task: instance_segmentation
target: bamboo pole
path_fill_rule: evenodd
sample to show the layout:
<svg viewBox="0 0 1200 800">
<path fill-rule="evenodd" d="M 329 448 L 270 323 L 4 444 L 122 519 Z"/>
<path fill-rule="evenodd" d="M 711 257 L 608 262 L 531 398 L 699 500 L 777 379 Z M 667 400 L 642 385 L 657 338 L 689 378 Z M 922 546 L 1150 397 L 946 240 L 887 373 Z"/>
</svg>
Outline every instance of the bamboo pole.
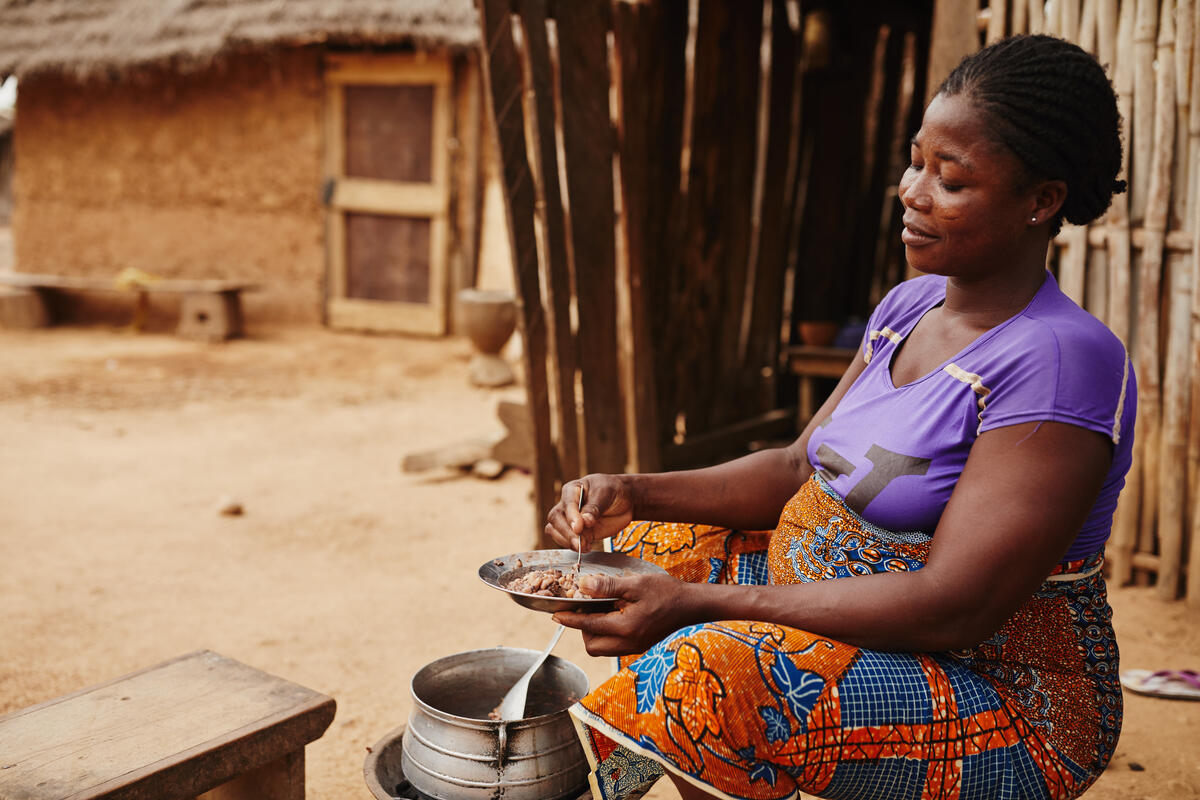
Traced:
<svg viewBox="0 0 1200 800">
<path fill-rule="evenodd" d="M 1134 302 L 1138 323 L 1132 331 L 1139 392 L 1139 405 L 1136 425 L 1132 471 L 1136 471 L 1140 494 L 1135 550 L 1153 550 L 1153 516 L 1157 508 L 1156 483 L 1152 484 L 1151 472 L 1154 466 L 1147 453 L 1157 453 L 1157 438 L 1160 376 L 1159 372 L 1157 322 L 1151 325 L 1143 313 L 1144 307 L 1141 294 L 1153 293 L 1154 317 L 1157 321 L 1159 281 L 1158 271 L 1154 271 L 1150 286 L 1142 286 L 1142 262 L 1146 258 L 1144 250 L 1135 260 L 1136 298 Z M 1130 204 L 1132 222 L 1143 223 L 1149 193 L 1150 163 L 1153 149 L 1154 95 L 1154 63 L 1158 0 L 1135 0 L 1133 27 L 1133 105 Z M 1148 585 L 1150 576 L 1135 572 L 1135 582 Z"/>
<path fill-rule="evenodd" d="M 1191 65 L 1195 31 L 1193 26 L 1194 0 L 1176 0 L 1174 19 L 1175 35 L 1174 66 L 1176 78 L 1176 94 L 1177 114 L 1174 177 L 1172 183 L 1172 219 L 1176 225 L 1182 223 L 1185 230 L 1190 231 L 1188 197 L 1190 190 L 1190 164 L 1189 129 L 1188 125 L 1191 89 Z"/>
<path fill-rule="evenodd" d="M 1085 298 L 1085 308 L 1096 317 L 1107 324 L 1108 303 L 1108 262 L 1107 253 L 1102 244 L 1097 247 L 1091 246 L 1091 228 L 1088 228 L 1087 247 L 1087 256 Z"/>
<path fill-rule="evenodd" d="M 1098 60 L 1106 69 L 1112 78 L 1116 49 L 1116 31 L 1118 16 L 1118 0 L 1098 0 L 1096 15 L 1097 44 L 1096 55 Z"/>
<path fill-rule="evenodd" d="M 1029 32 L 1033 34 L 1047 33 L 1046 27 L 1043 0 L 1029 0 Z"/>
<path fill-rule="evenodd" d="M 1096 26 L 1097 6 L 1096 0 L 1083 0 L 1076 42 L 1082 49 L 1095 54 L 1097 34 Z"/>
<path fill-rule="evenodd" d="M 1139 397 L 1138 422 L 1143 423 L 1141 436 L 1134 434 L 1144 442 L 1142 470 L 1144 498 L 1139 528 L 1139 550 L 1148 551 L 1152 548 L 1156 529 L 1161 483 L 1160 445 L 1162 429 L 1162 390 L 1160 354 L 1160 335 L 1162 300 L 1163 252 L 1171 192 L 1170 185 L 1175 116 L 1173 37 L 1173 0 L 1164 0 L 1160 34 L 1156 47 L 1158 66 L 1155 83 L 1154 128 L 1145 223 L 1148 238 L 1139 272 L 1138 329 Z M 1179 543 L 1168 519 L 1160 536 L 1161 569 L 1158 576 L 1159 594 L 1174 597 L 1178 575 L 1178 555 L 1172 565 L 1170 553 Z"/>
<path fill-rule="evenodd" d="M 1061 22 L 1060 0 L 1047 0 L 1044 7 L 1043 32 L 1048 35 L 1055 36 L 1061 35 L 1059 30 Z"/>
<path fill-rule="evenodd" d="M 1057 35 L 1078 43 L 1080 27 L 1080 0 L 1057 0 L 1059 6 Z"/>
<path fill-rule="evenodd" d="M 1188 372 L 1190 352 L 1191 303 L 1192 289 L 1190 264 L 1183 254 L 1169 254 L 1166 259 L 1166 272 L 1168 280 L 1168 319 L 1163 388 L 1163 419 L 1159 455 L 1161 481 L 1157 527 L 1160 549 L 1160 567 L 1157 580 L 1158 594 L 1166 599 L 1178 598 L 1186 518 L 1189 388 Z"/>
<path fill-rule="evenodd" d="M 990 45 L 1005 38 L 1007 18 L 1007 8 L 1008 0 L 993 0 L 989 5 L 989 13 L 986 34 L 986 44 Z"/>
<path fill-rule="evenodd" d="M 1133 220 L 1139 221 L 1144 217 L 1148 196 L 1154 125 L 1155 77 L 1154 65 L 1156 45 L 1157 21 L 1157 0 L 1136 0 L 1132 42 L 1133 46 L 1133 151 L 1130 171 L 1133 183 L 1130 201 L 1130 213 Z"/>
<path fill-rule="evenodd" d="M 1057 237 L 1065 244 L 1065 250 L 1059 257 L 1059 284 L 1062 291 L 1075 302 L 1082 306 L 1084 302 L 1086 280 L 1085 276 L 1088 245 L 1088 227 L 1066 224 Z"/>
<path fill-rule="evenodd" d="M 1023 34 L 1028 32 L 1028 26 L 1029 8 L 1027 0 L 1014 0 L 1013 5 L 1010 28 L 1013 35 Z"/>
<path fill-rule="evenodd" d="M 1129 194 L 1123 193 L 1114 197 L 1107 215 L 1107 245 L 1109 265 L 1109 300 L 1108 325 L 1128 348 L 1130 343 L 1131 241 L 1129 221 Z M 1110 573 L 1114 584 L 1119 586 L 1129 581 L 1132 575 L 1141 493 L 1140 465 L 1135 457 L 1115 512 L 1109 550 Z M 1124 142 L 1130 142 L 1133 76 L 1132 59 L 1133 0 L 1125 0 L 1121 5 L 1119 21 L 1114 32 L 1107 25 L 1099 28 L 1101 50 L 1110 49 L 1115 60 L 1112 67 Z M 1129 170 L 1129 157 L 1127 153 L 1120 177 L 1126 180 Z M 1115 41 L 1107 42 L 1105 36 L 1115 37 Z"/>
<path fill-rule="evenodd" d="M 1200 291 L 1195 290 L 1200 284 L 1200 187 L 1200 49 L 1196 48 L 1194 35 L 1191 61 L 1188 123 L 1190 159 L 1190 171 L 1188 210 L 1185 225 L 1189 225 L 1193 238 L 1193 246 L 1191 258 L 1192 280 L 1191 328 L 1192 334 L 1190 419 L 1191 423 L 1188 440 L 1188 486 L 1193 488 L 1191 523 L 1188 527 L 1190 546 L 1186 592 L 1188 605 L 1200 608 L 1200 492 L 1194 489 L 1200 479 Z M 1200 21 L 1200 17 L 1193 8 L 1193 23 Z"/>
</svg>

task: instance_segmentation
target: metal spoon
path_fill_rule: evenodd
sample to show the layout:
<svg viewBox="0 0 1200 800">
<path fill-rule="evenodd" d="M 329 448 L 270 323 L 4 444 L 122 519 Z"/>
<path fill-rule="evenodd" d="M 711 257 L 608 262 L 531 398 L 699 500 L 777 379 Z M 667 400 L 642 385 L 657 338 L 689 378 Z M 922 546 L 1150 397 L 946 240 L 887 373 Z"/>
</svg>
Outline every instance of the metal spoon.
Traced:
<svg viewBox="0 0 1200 800">
<path fill-rule="evenodd" d="M 559 640 L 565 629 L 564 625 L 559 625 L 551 640 L 542 653 L 506 694 L 496 709 L 496 713 L 501 721 L 507 721 L 523 718 L 529 685 L 532 678 L 540 668 Z"/>
<path fill-rule="evenodd" d="M 577 540 L 578 545 L 577 550 L 577 562 L 575 566 L 575 574 L 578 575 L 581 566 L 582 550 L 582 539 L 581 535 Z M 584 489 L 581 483 L 578 506 L 578 510 L 582 515 L 582 509 L 584 502 Z"/>
</svg>

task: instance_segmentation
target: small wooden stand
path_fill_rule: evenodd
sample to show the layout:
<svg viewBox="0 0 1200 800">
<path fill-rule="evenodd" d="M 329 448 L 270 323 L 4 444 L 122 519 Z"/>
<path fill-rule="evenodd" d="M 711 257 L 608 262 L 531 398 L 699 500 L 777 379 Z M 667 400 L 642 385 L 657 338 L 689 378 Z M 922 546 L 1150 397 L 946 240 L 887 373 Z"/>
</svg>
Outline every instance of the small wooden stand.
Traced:
<svg viewBox="0 0 1200 800">
<path fill-rule="evenodd" d="M 797 425 L 797 430 L 802 432 L 816 411 L 819 404 L 815 396 L 814 379 L 819 378 L 841 378 L 858 353 L 858 349 L 803 345 L 786 348 L 785 354 L 788 370 L 799 378 L 799 391 Z"/>
<path fill-rule="evenodd" d="M 8 800 L 82 800 L 105 799 L 302 800 L 304 796 L 304 745 L 320 737 L 335 716 L 334 699 L 210 651 L 198 651 L 129 675 L 0 717 L 0 796 Z"/>
</svg>

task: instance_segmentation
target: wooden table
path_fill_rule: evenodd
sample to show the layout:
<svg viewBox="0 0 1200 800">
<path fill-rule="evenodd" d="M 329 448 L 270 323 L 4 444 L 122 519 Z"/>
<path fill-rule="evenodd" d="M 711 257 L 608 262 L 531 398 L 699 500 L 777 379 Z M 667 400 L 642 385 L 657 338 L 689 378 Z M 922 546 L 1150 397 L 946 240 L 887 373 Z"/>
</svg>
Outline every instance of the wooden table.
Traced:
<svg viewBox="0 0 1200 800">
<path fill-rule="evenodd" d="M 210 651 L 197 651 L 129 675 L 0 717 L 0 799 L 9 800 L 90 800 L 97 798 L 132 800 L 179 800 L 203 795 L 203 800 L 302 800 L 304 796 L 304 745 L 320 737 L 335 716 L 334 699 Z"/>
<path fill-rule="evenodd" d="M 857 348 L 844 348 L 801 345 L 785 348 L 785 362 L 789 371 L 799 377 L 799 391 L 797 421 L 797 430 L 802 432 L 820 405 L 816 397 L 814 382 L 818 378 L 840 379 L 859 352 Z"/>
</svg>

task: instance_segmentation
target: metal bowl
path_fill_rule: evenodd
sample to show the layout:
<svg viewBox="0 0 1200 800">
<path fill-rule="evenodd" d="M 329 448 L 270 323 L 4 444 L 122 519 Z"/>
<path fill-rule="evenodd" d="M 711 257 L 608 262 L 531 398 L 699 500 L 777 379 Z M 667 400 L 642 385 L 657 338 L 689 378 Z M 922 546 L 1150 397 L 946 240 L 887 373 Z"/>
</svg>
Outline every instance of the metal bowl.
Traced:
<svg viewBox="0 0 1200 800">
<path fill-rule="evenodd" d="M 575 567 L 578 553 L 568 549 L 531 551 L 511 554 L 485 562 L 478 570 L 479 577 L 487 584 L 508 594 L 515 602 L 530 609 L 552 613 L 559 611 L 605 612 L 612 609 L 616 598 L 594 598 L 588 597 L 562 598 L 548 597 L 518 592 L 506 588 L 508 583 L 533 570 L 558 569 L 565 572 Z M 603 575 L 622 577 L 640 574 L 667 574 L 665 570 L 653 563 L 622 554 L 601 552 L 584 552 L 579 570 L 580 577 L 588 575 Z"/>
</svg>

